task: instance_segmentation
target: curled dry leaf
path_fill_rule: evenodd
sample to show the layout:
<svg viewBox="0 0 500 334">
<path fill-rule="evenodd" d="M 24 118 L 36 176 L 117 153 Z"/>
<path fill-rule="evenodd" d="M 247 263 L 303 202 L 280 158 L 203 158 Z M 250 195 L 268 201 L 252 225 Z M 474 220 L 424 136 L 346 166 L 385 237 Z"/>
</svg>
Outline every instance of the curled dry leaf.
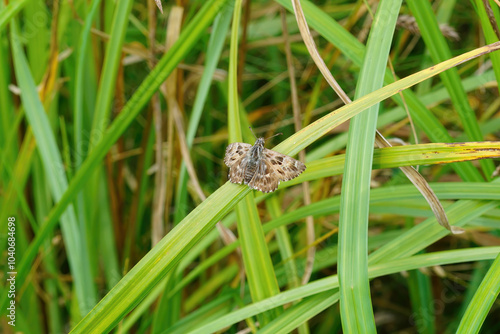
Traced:
<svg viewBox="0 0 500 334">
<path fill-rule="evenodd" d="M 410 166 L 401 166 L 400 169 L 415 186 L 424 197 L 428 203 L 431 208 L 439 224 L 444 227 L 450 231 L 454 234 L 459 234 L 465 232 L 462 228 L 455 226 L 450 225 L 445 211 L 436 195 L 425 179 L 417 170 Z M 390 143 L 377 131 L 375 141 L 378 147 L 391 147 Z"/>
</svg>

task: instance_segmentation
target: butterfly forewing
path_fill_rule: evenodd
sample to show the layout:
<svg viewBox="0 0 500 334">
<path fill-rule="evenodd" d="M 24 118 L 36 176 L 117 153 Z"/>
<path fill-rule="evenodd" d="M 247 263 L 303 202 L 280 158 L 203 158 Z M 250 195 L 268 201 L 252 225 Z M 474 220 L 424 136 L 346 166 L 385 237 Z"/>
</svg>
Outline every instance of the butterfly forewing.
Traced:
<svg viewBox="0 0 500 334">
<path fill-rule="evenodd" d="M 226 151 L 224 160 L 225 164 L 229 167 L 231 167 L 245 157 L 252 145 L 245 143 L 231 143 L 226 149 Z"/>
<path fill-rule="evenodd" d="M 287 181 L 292 179 L 300 175 L 307 167 L 301 162 L 295 159 L 283 154 L 265 148 L 263 154 L 266 161 L 268 161 L 280 181 Z"/>
</svg>

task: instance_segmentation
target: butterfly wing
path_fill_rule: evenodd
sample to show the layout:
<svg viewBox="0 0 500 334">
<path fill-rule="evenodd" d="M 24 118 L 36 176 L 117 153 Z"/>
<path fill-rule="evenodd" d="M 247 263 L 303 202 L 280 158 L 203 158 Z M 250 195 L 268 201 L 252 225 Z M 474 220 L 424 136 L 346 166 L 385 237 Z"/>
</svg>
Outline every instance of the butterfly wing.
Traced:
<svg viewBox="0 0 500 334">
<path fill-rule="evenodd" d="M 264 149 L 263 152 L 264 158 L 269 164 L 279 180 L 282 181 L 287 181 L 295 178 L 305 171 L 306 167 L 303 163 L 295 159 L 288 156 L 269 149 Z"/>
<path fill-rule="evenodd" d="M 231 144 L 227 146 L 224 161 L 226 165 L 227 166 L 231 168 L 234 164 L 240 160 L 245 157 L 252 145 L 245 143 L 240 143 L 236 142 Z"/>
<path fill-rule="evenodd" d="M 228 177 L 230 182 L 235 183 L 241 184 L 244 180 L 245 172 L 245 168 L 247 164 L 247 154 L 252 145 L 245 143 L 232 143 L 226 148 L 226 152 L 224 160 L 225 163 L 230 169 Z"/>
<path fill-rule="evenodd" d="M 279 179 L 278 175 L 274 172 L 273 167 L 269 161 L 265 159 L 261 159 L 258 164 L 254 175 L 248 185 L 251 188 L 266 193 L 275 191 L 278 187 L 279 183 Z"/>
</svg>

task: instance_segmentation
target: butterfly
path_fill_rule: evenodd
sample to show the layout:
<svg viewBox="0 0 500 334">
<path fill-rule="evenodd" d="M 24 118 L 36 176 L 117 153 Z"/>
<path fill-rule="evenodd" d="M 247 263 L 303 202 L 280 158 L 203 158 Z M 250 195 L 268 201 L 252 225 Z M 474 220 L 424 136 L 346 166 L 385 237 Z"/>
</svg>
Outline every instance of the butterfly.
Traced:
<svg viewBox="0 0 500 334">
<path fill-rule="evenodd" d="M 261 137 L 257 139 L 253 146 L 249 144 L 236 142 L 229 145 L 226 150 L 224 162 L 230 169 L 228 177 L 230 182 L 238 184 L 246 184 L 251 188 L 265 193 L 274 192 L 278 187 L 280 181 L 287 181 L 296 178 L 307 168 L 302 162 L 283 154 L 264 148 L 265 139 Z"/>
</svg>

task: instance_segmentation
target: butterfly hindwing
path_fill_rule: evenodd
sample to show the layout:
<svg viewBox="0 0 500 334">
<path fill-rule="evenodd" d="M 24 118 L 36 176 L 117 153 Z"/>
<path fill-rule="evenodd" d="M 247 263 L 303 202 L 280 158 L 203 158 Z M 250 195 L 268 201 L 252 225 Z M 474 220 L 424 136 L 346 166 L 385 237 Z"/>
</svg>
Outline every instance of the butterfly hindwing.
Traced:
<svg viewBox="0 0 500 334">
<path fill-rule="evenodd" d="M 228 177 L 230 182 L 239 184 L 243 183 L 245 176 L 246 162 L 247 158 L 243 156 L 243 158 L 235 162 L 230 169 Z"/>
<path fill-rule="evenodd" d="M 278 187 L 279 183 L 279 178 L 273 169 L 272 165 L 265 159 L 261 159 L 258 165 L 255 173 L 248 185 L 250 188 L 261 191 L 265 193 L 271 192 L 275 191 Z"/>
</svg>

